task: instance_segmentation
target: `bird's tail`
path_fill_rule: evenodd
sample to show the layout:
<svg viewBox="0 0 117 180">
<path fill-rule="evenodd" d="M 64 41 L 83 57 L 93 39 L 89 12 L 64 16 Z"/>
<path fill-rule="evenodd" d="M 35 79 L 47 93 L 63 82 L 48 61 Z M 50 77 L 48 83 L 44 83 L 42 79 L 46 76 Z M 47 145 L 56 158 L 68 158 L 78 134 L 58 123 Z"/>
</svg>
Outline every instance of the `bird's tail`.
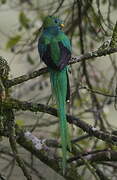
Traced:
<svg viewBox="0 0 117 180">
<path fill-rule="evenodd" d="M 61 71 L 50 71 L 50 77 L 52 88 L 52 90 L 56 99 L 57 106 L 58 110 L 58 113 L 60 121 L 60 131 L 61 141 L 62 149 L 63 159 L 62 161 L 63 173 L 65 173 L 67 162 L 67 148 L 71 149 L 70 139 L 69 136 L 67 123 L 66 114 L 66 98 L 68 94 L 67 92 L 68 88 L 68 82 L 67 67 L 66 67 Z"/>
</svg>

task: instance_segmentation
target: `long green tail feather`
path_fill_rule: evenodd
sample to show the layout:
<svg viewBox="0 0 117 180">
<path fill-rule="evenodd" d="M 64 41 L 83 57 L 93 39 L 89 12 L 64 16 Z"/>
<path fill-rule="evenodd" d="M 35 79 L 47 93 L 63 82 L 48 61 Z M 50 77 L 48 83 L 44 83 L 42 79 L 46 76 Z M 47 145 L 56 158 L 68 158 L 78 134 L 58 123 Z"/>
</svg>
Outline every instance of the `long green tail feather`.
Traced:
<svg viewBox="0 0 117 180">
<path fill-rule="evenodd" d="M 66 113 L 66 102 L 67 86 L 67 67 L 66 67 L 61 71 L 54 71 L 50 70 L 50 78 L 52 86 L 52 90 L 55 96 L 57 105 L 58 107 L 58 113 L 60 121 L 60 132 L 61 140 L 62 150 L 63 158 L 62 163 L 63 173 L 65 174 L 66 167 L 67 163 L 67 148 L 68 146 L 70 150 L 71 148 L 70 139 L 69 137 L 67 124 Z"/>
</svg>

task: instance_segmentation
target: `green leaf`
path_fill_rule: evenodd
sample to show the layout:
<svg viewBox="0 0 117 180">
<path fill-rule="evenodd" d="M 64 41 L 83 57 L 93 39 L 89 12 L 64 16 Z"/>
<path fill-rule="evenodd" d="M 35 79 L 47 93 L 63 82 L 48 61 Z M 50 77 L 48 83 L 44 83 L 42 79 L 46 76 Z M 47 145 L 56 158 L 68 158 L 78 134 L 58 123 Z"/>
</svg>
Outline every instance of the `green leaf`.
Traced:
<svg viewBox="0 0 117 180">
<path fill-rule="evenodd" d="M 16 120 L 16 124 L 20 127 L 23 127 L 24 125 L 24 121 L 22 120 Z"/>
<path fill-rule="evenodd" d="M 20 24 L 25 28 L 28 29 L 29 27 L 29 21 L 30 21 L 28 17 L 27 17 L 23 11 L 21 11 L 19 17 Z"/>
<path fill-rule="evenodd" d="M 6 48 L 12 48 L 20 41 L 21 37 L 20 35 L 16 35 L 16 36 L 11 37 L 8 41 L 6 45 Z"/>
<path fill-rule="evenodd" d="M 112 48 L 116 48 L 117 46 L 117 20 L 116 23 L 114 27 L 113 34 L 111 39 L 110 46 Z"/>
<path fill-rule="evenodd" d="M 4 4 L 6 3 L 6 0 L 0 0 L 1 3 Z"/>
<path fill-rule="evenodd" d="M 32 65 L 34 65 L 34 61 L 30 55 L 28 53 L 27 57 L 27 61 Z"/>
</svg>

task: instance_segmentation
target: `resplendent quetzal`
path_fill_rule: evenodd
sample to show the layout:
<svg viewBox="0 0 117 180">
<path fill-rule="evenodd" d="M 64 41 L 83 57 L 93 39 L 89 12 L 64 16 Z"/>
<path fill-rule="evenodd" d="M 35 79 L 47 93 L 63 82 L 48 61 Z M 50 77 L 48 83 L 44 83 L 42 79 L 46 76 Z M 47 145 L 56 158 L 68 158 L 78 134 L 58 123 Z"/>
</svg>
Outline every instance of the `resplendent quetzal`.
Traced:
<svg viewBox="0 0 117 180">
<path fill-rule="evenodd" d="M 71 148 L 70 141 L 68 133 L 67 121 L 66 116 L 66 101 L 69 100 L 70 92 L 69 82 L 68 75 L 68 69 L 67 65 L 70 59 L 71 55 L 71 46 L 70 42 L 68 38 L 63 31 L 62 28 L 64 26 L 63 22 L 59 19 L 55 17 L 51 16 L 47 16 L 44 21 L 43 26 L 43 31 L 39 39 L 38 45 L 38 49 L 40 56 L 40 58 L 44 61 L 48 68 L 50 75 L 50 79 L 51 83 L 52 91 L 54 94 L 56 101 L 58 109 L 58 113 L 60 121 L 60 132 L 62 149 L 63 159 L 62 161 L 63 173 L 65 173 L 67 157 L 67 146 L 69 149 Z"/>
</svg>

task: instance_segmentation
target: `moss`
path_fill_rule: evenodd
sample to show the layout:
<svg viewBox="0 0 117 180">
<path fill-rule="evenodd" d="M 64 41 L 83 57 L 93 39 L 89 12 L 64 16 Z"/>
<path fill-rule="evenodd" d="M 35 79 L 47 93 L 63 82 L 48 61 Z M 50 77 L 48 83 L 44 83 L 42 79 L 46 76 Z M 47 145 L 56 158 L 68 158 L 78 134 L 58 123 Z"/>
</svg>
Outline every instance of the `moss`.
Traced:
<svg viewBox="0 0 117 180">
<path fill-rule="evenodd" d="M 116 48 L 117 46 L 117 22 L 116 22 L 113 32 L 113 33 L 110 45 L 111 48 Z"/>
<path fill-rule="evenodd" d="M 4 80 L 8 78 L 9 73 L 10 69 L 8 65 L 6 60 L 0 56 L 0 77 Z"/>
</svg>

